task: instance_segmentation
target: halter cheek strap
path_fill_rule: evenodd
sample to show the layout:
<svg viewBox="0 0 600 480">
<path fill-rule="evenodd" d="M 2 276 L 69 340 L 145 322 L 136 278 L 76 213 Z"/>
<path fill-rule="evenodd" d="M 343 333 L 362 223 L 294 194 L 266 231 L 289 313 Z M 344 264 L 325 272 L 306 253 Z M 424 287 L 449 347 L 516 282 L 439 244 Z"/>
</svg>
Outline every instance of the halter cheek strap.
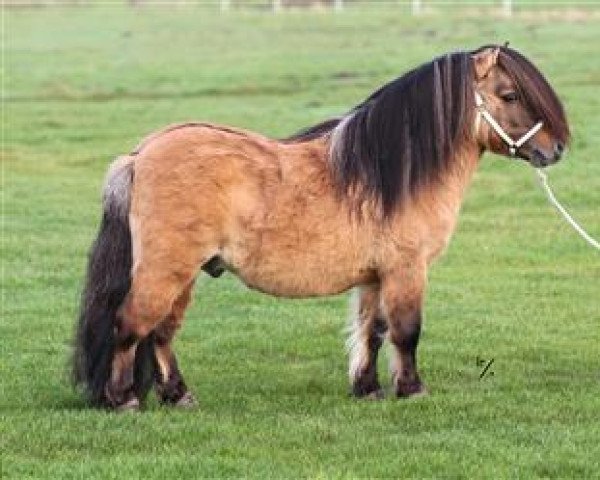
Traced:
<svg viewBox="0 0 600 480">
<path fill-rule="evenodd" d="M 475 101 L 478 113 L 476 121 L 476 128 L 478 128 L 480 120 L 479 121 L 481 115 L 507 145 L 511 156 L 515 156 L 518 149 L 522 146 L 538 132 L 543 127 L 543 123 L 541 120 L 516 141 L 512 139 L 492 116 L 486 108 L 482 96 L 477 92 L 475 92 Z"/>
</svg>

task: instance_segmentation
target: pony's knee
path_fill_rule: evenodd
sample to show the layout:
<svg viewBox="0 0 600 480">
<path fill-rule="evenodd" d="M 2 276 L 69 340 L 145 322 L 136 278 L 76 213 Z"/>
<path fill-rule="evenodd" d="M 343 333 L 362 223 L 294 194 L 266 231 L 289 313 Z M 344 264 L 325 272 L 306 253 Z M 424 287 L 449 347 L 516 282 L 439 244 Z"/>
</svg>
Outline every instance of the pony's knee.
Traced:
<svg viewBox="0 0 600 480">
<path fill-rule="evenodd" d="M 402 349 L 412 350 L 416 348 L 420 335 L 422 319 L 422 303 L 420 299 L 397 298 L 395 302 L 386 304 L 385 312 L 385 316 L 388 328 L 390 341 L 396 346 Z"/>
<path fill-rule="evenodd" d="M 397 317 L 406 317 L 421 309 L 422 305 L 426 281 L 426 270 L 419 262 L 415 262 L 415 266 L 405 267 L 392 272 L 382 281 L 381 298 L 381 305 L 385 315 L 390 318 Z"/>
<path fill-rule="evenodd" d="M 389 333 L 390 341 L 397 347 L 404 351 L 412 351 L 416 350 L 419 341 L 421 330 L 422 317 L 420 309 L 406 313 L 400 317 L 392 317 L 388 319 L 389 327 Z"/>
<path fill-rule="evenodd" d="M 408 272 L 400 273 L 386 282 L 382 291 L 382 302 L 383 312 L 388 325 L 390 341 L 397 347 L 404 351 L 414 351 L 419 341 L 422 319 L 422 305 L 425 282 L 424 275 L 419 275 L 417 270 Z"/>
</svg>

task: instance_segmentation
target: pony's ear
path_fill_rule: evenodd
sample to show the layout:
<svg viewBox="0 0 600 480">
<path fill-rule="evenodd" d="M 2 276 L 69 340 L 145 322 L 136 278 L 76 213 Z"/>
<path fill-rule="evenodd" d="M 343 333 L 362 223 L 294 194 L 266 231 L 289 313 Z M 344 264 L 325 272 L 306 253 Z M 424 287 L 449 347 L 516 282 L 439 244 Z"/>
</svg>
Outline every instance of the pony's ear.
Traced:
<svg viewBox="0 0 600 480">
<path fill-rule="evenodd" d="M 486 48 L 478 51 L 472 55 L 474 65 L 476 80 L 480 80 L 486 77 L 493 66 L 496 65 L 500 50 L 499 46 L 494 48 Z"/>
</svg>

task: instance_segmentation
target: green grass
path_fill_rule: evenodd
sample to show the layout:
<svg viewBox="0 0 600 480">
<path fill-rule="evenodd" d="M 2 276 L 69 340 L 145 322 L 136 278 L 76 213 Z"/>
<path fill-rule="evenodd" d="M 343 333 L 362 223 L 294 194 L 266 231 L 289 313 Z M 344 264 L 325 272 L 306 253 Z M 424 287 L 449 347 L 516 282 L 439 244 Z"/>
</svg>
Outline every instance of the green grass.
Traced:
<svg viewBox="0 0 600 480">
<path fill-rule="evenodd" d="M 220 16 L 210 9 L 178 7 L 134 10 L 98 6 L 94 8 L 12 10 L 5 12 L 3 189 L 4 209 L 0 393 L 2 478 L 86 478 L 307 477 L 311 478 L 402 477 L 599 477 L 600 461 L 600 258 L 551 209 L 527 165 L 487 155 L 466 199 L 456 235 L 445 257 L 431 270 L 424 331 L 419 351 L 421 372 L 432 393 L 427 399 L 365 403 L 347 397 L 346 360 L 343 348 L 347 296 L 301 301 L 278 300 L 249 291 L 232 277 L 200 281 L 177 345 L 183 373 L 202 404 L 194 413 L 164 410 L 152 399 L 140 415 L 118 415 L 88 409 L 68 384 L 66 368 L 85 260 L 99 220 L 102 176 L 112 158 L 131 149 L 144 135 L 168 123 L 191 119 L 207 119 L 281 136 L 350 107 L 387 80 L 445 51 L 508 40 L 542 68 L 565 101 L 575 139 L 565 161 L 550 170 L 551 181 L 559 196 L 593 235 L 600 238 L 600 68 L 598 16 L 545 20 L 543 15 L 518 15 L 509 21 L 496 17 L 435 14 L 411 18 L 403 8 L 351 9 L 338 16 L 319 11 L 278 15 L 243 12 Z M 480 380 L 476 357 L 494 358 L 493 375 Z M 388 383 L 385 353 L 380 372 Z"/>
</svg>

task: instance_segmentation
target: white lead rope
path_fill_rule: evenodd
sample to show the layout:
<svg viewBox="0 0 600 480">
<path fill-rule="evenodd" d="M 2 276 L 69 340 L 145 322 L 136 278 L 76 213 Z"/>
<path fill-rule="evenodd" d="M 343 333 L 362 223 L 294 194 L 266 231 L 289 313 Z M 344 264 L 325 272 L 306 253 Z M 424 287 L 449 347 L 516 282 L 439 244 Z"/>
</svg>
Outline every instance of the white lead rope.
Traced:
<svg viewBox="0 0 600 480">
<path fill-rule="evenodd" d="M 547 176 L 545 172 L 538 168 L 536 170 L 537 174 L 549 200 L 562 215 L 565 219 L 577 232 L 577 233 L 593 247 L 600 251 L 600 243 L 589 235 L 571 216 L 558 201 L 549 186 Z"/>
</svg>

